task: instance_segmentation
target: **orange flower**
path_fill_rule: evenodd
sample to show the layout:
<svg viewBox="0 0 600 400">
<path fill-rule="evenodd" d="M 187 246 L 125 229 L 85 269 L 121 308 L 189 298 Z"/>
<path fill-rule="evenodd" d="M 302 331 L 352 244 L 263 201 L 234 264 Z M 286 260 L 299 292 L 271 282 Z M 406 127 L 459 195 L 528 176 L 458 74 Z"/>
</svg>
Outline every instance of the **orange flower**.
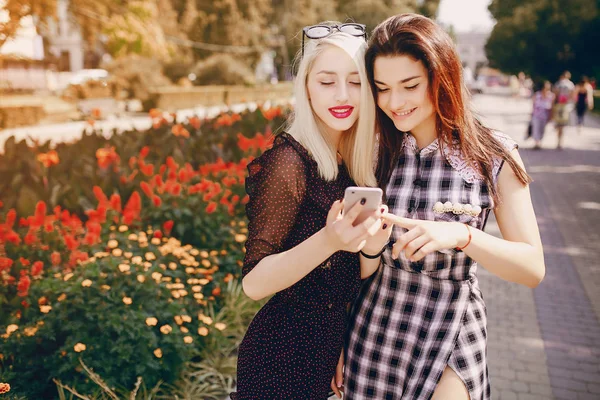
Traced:
<svg viewBox="0 0 600 400">
<path fill-rule="evenodd" d="M 44 166 L 48 168 L 54 165 L 56 165 L 60 162 L 57 152 L 54 150 L 52 150 L 46 153 L 41 153 L 37 155 L 37 160 L 43 164 Z"/>
<path fill-rule="evenodd" d="M 175 124 L 172 128 L 171 132 L 176 136 L 181 136 L 187 138 L 191 137 L 190 136 L 190 133 L 184 128 L 182 124 Z"/>
<path fill-rule="evenodd" d="M 98 164 L 101 168 L 105 168 L 109 167 L 112 163 L 117 163 L 120 159 L 118 155 L 115 151 L 115 147 L 113 146 L 108 147 L 100 148 L 96 151 L 96 155 Z"/>
<path fill-rule="evenodd" d="M 144 175 L 149 176 L 153 175 L 154 173 L 154 166 L 155 165 L 151 164 L 140 165 L 140 169 Z"/>
<path fill-rule="evenodd" d="M 9 392 L 11 388 L 9 383 L 0 383 L 0 394 L 3 394 Z"/>
<path fill-rule="evenodd" d="M 220 296 L 221 294 L 221 288 L 219 287 L 215 287 L 212 292 L 212 295 L 215 296 Z"/>
<path fill-rule="evenodd" d="M 160 109 L 154 108 L 149 110 L 149 116 L 154 119 L 154 118 L 158 118 L 162 117 L 163 113 Z"/>
<path fill-rule="evenodd" d="M 98 108 L 94 108 L 91 110 L 91 114 L 93 118 L 97 119 L 101 118 L 101 110 Z"/>
<path fill-rule="evenodd" d="M 140 183 L 140 186 L 143 192 L 150 198 L 152 198 L 153 194 L 153 191 L 149 184 L 146 182 L 144 181 Z"/>
<path fill-rule="evenodd" d="M 110 199 L 110 203 L 109 201 L 110 207 L 111 209 L 120 212 L 121 210 L 121 198 L 119 194 L 113 194 Z"/>
<path fill-rule="evenodd" d="M 195 116 L 193 118 L 192 116 L 189 120 L 190 125 L 196 129 L 199 129 L 201 125 L 201 119 Z"/>
<path fill-rule="evenodd" d="M 51 254 L 51 261 L 52 265 L 57 266 L 61 263 L 61 256 L 59 252 L 55 251 Z"/>
<path fill-rule="evenodd" d="M 0 272 L 11 268 L 13 264 L 13 260 L 9 258 L 5 257 L 0 257 Z"/>
<path fill-rule="evenodd" d="M 20 297 L 24 297 L 27 296 L 31 282 L 30 278 L 26 275 L 23 275 L 19 280 L 17 287 L 18 293 L 16 294 Z"/>
<path fill-rule="evenodd" d="M 162 203 L 162 201 L 160 197 L 156 195 L 153 195 L 152 198 L 153 203 L 155 207 L 160 207 Z"/>
</svg>

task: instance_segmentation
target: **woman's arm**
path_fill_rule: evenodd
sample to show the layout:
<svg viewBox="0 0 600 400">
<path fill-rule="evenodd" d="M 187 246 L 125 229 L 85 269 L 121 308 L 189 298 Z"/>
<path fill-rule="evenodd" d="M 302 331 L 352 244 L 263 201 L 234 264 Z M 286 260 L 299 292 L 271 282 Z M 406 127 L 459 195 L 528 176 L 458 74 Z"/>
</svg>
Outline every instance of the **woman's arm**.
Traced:
<svg viewBox="0 0 600 400">
<path fill-rule="evenodd" d="M 473 228 L 468 229 L 462 224 L 455 222 L 423 221 L 385 215 L 386 218 L 409 230 L 395 243 L 392 254 L 395 259 L 402 250 L 411 261 L 417 261 L 433 251 L 467 246 L 463 250 L 466 254 L 491 272 L 503 279 L 535 288 L 542 280 L 545 274 L 545 268 L 542 244 L 528 186 L 525 186 L 518 180 L 511 167 L 505 166 L 501 171 L 498 178 L 498 190 L 503 202 L 495 210 L 496 219 L 503 237 L 502 239 Z M 511 154 L 519 164 L 524 166 L 516 148 Z M 469 230 L 472 238 L 469 244 Z"/>
<path fill-rule="evenodd" d="M 543 249 L 537 222 L 528 186 L 524 186 L 517 178 L 512 169 L 507 164 L 501 171 L 498 178 L 498 189 L 502 202 L 494 211 L 503 239 L 492 236 L 480 230 L 472 229 L 472 241 L 463 251 L 485 268 L 496 275 L 506 280 L 522 284 L 534 288 L 541 282 L 545 274 L 545 267 Z M 517 163 L 523 167 L 523 163 L 516 148 L 511 153 Z M 464 245 L 467 241 L 460 241 L 459 246 Z"/>
<path fill-rule="evenodd" d="M 343 250 L 353 252 L 359 251 L 364 245 L 368 237 L 374 236 L 381 226 L 380 218 L 381 212 L 377 211 L 357 226 L 353 226 L 354 221 L 363 209 L 363 205 L 358 203 L 351 208 L 348 213 L 342 216 L 343 201 L 336 201 L 330 209 L 325 227 L 292 249 L 264 257 L 242 280 L 244 292 L 253 300 L 259 300 L 291 286 L 299 281 L 337 251 Z"/>
</svg>

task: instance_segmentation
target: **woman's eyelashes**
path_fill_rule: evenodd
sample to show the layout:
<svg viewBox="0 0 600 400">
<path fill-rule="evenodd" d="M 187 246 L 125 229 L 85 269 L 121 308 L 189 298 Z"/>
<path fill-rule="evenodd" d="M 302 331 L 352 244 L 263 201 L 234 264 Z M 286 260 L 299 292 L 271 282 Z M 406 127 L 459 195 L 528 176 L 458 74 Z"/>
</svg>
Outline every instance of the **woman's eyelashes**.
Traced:
<svg viewBox="0 0 600 400">
<path fill-rule="evenodd" d="M 415 90 L 419 85 L 418 82 L 416 85 L 404 87 L 404 89 L 411 91 Z M 384 88 L 376 87 L 377 92 L 382 93 L 386 92 L 390 89 L 388 88 Z"/>
<path fill-rule="evenodd" d="M 415 85 L 407 87 L 404 88 L 408 90 L 410 91 L 415 90 L 419 85 L 420 84 L 415 84 Z"/>
<path fill-rule="evenodd" d="M 330 86 L 335 84 L 337 82 L 320 82 L 321 85 L 326 86 Z M 361 84 L 361 82 L 359 81 L 350 81 L 349 84 L 357 86 L 360 86 Z"/>
</svg>

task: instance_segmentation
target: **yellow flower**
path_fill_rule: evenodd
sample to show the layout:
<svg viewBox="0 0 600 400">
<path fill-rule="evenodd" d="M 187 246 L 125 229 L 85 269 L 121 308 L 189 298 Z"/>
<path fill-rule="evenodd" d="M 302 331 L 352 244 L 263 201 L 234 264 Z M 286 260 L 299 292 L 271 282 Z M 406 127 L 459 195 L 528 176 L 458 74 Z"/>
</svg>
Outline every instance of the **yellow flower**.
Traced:
<svg viewBox="0 0 600 400">
<path fill-rule="evenodd" d="M 124 273 L 130 271 L 131 268 L 132 267 L 128 264 L 121 263 L 123 264 L 119 264 L 118 267 L 119 270 Z"/>
<path fill-rule="evenodd" d="M 161 333 L 166 334 L 164 335 L 171 333 L 172 329 L 173 328 L 169 325 L 164 325 L 160 327 L 160 329 Z"/>
<path fill-rule="evenodd" d="M 209 253 L 206 251 L 201 251 L 200 254 L 201 257 L 205 258 L 209 256 Z"/>
<path fill-rule="evenodd" d="M 212 318 L 209 317 L 204 315 L 205 314 L 200 313 L 198 316 L 198 319 L 208 325 L 211 325 L 213 322 Z"/>
<path fill-rule="evenodd" d="M 188 292 L 185 290 L 181 290 L 180 288 L 179 293 L 181 297 L 187 296 Z"/>
<path fill-rule="evenodd" d="M 209 260 L 204 259 L 201 263 L 203 267 L 207 268 L 211 266 L 211 264 Z"/>
<path fill-rule="evenodd" d="M 193 297 L 196 299 L 203 299 L 204 297 L 203 293 L 194 293 Z"/>
<path fill-rule="evenodd" d="M 187 267 L 185 270 L 186 273 L 189 274 L 193 274 L 195 270 L 193 267 Z"/>
<path fill-rule="evenodd" d="M 223 255 L 227 255 L 227 253 L 228 255 L 227 250 L 221 250 L 220 254 Z"/>
<path fill-rule="evenodd" d="M 190 336 L 185 336 L 184 339 L 183 339 L 186 344 L 189 344 L 193 342 L 193 338 Z"/>
<path fill-rule="evenodd" d="M 174 262 L 170 262 L 169 265 L 169 269 L 174 270 L 178 269 L 177 268 L 177 264 Z"/>
<path fill-rule="evenodd" d="M 181 326 L 180 329 L 182 333 L 188 333 L 189 331 L 189 329 L 184 326 Z"/>
<path fill-rule="evenodd" d="M 10 324 L 12 325 L 8 325 L 6 329 L 6 334 L 9 335 L 13 333 L 14 332 L 19 329 L 18 325 L 14 324 Z"/>
<path fill-rule="evenodd" d="M 235 237 L 235 241 L 239 243 L 245 242 L 247 238 L 246 235 L 240 234 L 236 234 Z"/>
<path fill-rule="evenodd" d="M 182 317 L 178 315 L 175 315 L 174 318 L 175 322 L 179 325 L 182 325 L 183 321 Z"/>
<path fill-rule="evenodd" d="M 144 261 L 144 265 L 143 263 L 144 268 L 146 271 L 152 267 L 152 263 L 151 263 L 147 261 L 145 263 Z"/>
<path fill-rule="evenodd" d="M 67 296 L 65 295 L 67 294 L 63 293 L 57 298 L 57 302 L 58 300 L 59 302 L 65 300 Z"/>
<path fill-rule="evenodd" d="M 193 320 L 192 319 L 189 315 L 182 315 L 181 317 L 184 322 L 189 323 Z"/>
<path fill-rule="evenodd" d="M 75 352 L 81 352 L 86 350 L 86 345 L 82 343 L 77 343 L 74 347 Z"/>
<path fill-rule="evenodd" d="M 112 239 L 108 241 L 107 246 L 112 249 L 118 247 L 118 241 L 114 239 Z"/>
<path fill-rule="evenodd" d="M 140 256 L 136 256 L 132 258 L 131 262 L 135 264 L 142 265 L 143 261 L 142 257 Z"/>
<path fill-rule="evenodd" d="M 154 279 L 157 283 L 160 282 L 161 278 L 162 278 L 162 274 L 158 272 L 153 272 L 151 275 L 152 279 Z"/>
<path fill-rule="evenodd" d="M 158 322 L 158 320 L 154 317 L 148 317 L 145 322 L 149 326 L 156 326 Z"/>
<path fill-rule="evenodd" d="M 117 248 L 116 248 L 112 250 L 112 255 L 116 257 L 121 257 L 123 255 L 123 251 L 121 249 Z"/>
<path fill-rule="evenodd" d="M 189 255 L 195 256 L 199 255 L 200 252 L 197 249 L 193 248 L 195 249 L 191 249 L 189 253 L 191 254 Z"/>
<path fill-rule="evenodd" d="M 123 303 L 127 305 L 131 305 L 132 303 L 132 299 L 129 297 L 123 297 L 123 300 L 122 298 Z"/>
<path fill-rule="evenodd" d="M 217 323 L 213 326 L 217 329 L 221 331 L 223 331 L 226 327 L 227 326 L 223 323 Z"/>
<path fill-rule="evenodd" d="M 100 287 L 104 290 L 110 290 L 111 287 L 108 285 L 103 285 Z"/>
<path fill-rule="evenodd" d="M 42 305 L 44 306 L 40 306 L 40 311 L 43 313 L 47 313 L 51 311 L 52 307 L 49 305 Z"/>
<path fill-rule="evenodd" d="M 178 299 L 182 296 L 180 294 L 179 291 L 175 290 L 171 292 L 173 298 Z"/>
<path fill-rule="evenodd" d="M 68 281 L 69 279 L 73 277 L 73 273 L 70 273 L 66 274 L 63 278 L 64 281 Z"/>
<path fill-rule="evenodd" d="M 137 279 L 140 283 L 144 283 L 145 281 L 145 276 L 143 275 L 137 275 Z"/>
<path fill-rule="evenodd" d="M 33 336 L 37 332 L 38 328 L 34 326 L 35 327 L 30 327 L 24 328 L 24 332 L 25 336 Z"/>
<path fill-rule="evenodd" d="M 151 241 L 152 244 L 155 245 L 160 245 L 161 242 L 159 238 L 152 238 Z"/>
<path fill-rule="evenodd" d="M 154 355 L 158 358 L 162 358 L 163 354 L 161 349 L 160 348 L 156 348 L 158 349 L 155 349 L 153 353 L 154 353 Z"/>
<path fill-rule="evenodd" d="M 210 281 L 208 279 L 204 278 L 203 279 L 199 279 L 197 283 L 201 285 L 205 285 L 209 283 Z"/>
<path fill-rule="evenodd" d="M 150 261 L 155 260 L 156 260 L 156 258 L 155 254 L 151 252 L 147 252 L 145 255 L 146 260 Z"/>
<path fill-rule="evenodd" d="M 128 230 L 128 226 L 124 225 L 120 225 L 118 230 L 120 231 L 118 232 L 124 232 Z"/>
<path fill-rule="evenodd" d="M 124 256 L 127 258 L 131 258 L 133 255 L 133 253 L 131 252 L 124 252 Z"/>
<path fill-rule="evenodd" d="M 192 286 L 192 291 L 195 292 L 201 292 L 202 288 L 202 286 L 198 285 L 194 285 L 196 286 Z"/>
<path fill-rule="evenodd" d="M 132 241 L 136 241 L 138 240 L 138 236 L 134 233 L 133 233 L 128 236 L 128 240 Z"/>
<path fill-rule="evenodd" d="M 207 336 L 209 332 L 207 328 L 206 327 L 202 327 L 198 329 L 198 334 L 202 336 Z"/>
<path fill-rule="evenodd" d="M 84 287 L 89 287 L 91 286 L 93 282 L 89 279 L 86 279 L 80 284 Z"/>
</svg>

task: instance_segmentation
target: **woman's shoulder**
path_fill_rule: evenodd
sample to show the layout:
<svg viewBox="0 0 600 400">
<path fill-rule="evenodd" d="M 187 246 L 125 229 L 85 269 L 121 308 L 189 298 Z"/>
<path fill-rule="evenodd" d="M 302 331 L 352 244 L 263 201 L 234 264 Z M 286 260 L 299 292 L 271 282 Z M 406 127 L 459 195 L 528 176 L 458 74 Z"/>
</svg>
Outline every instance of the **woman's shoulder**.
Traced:
<svg viewBox="0 0 600 400">
<path fill-rule="evenodd" d="M 249 176 L 253 177 L 259 172 L 265 169 L 280 171 L 283 174 L 290 174 L 294 171 L 299 172 L 303 172 L 309 164 L 310 156 L 305 148 L 288 133 L 283 132 L 275 136 L 272 147 L 264 152 L 263 154 L 252 161 L 248 166 Z"/>
</svg>

